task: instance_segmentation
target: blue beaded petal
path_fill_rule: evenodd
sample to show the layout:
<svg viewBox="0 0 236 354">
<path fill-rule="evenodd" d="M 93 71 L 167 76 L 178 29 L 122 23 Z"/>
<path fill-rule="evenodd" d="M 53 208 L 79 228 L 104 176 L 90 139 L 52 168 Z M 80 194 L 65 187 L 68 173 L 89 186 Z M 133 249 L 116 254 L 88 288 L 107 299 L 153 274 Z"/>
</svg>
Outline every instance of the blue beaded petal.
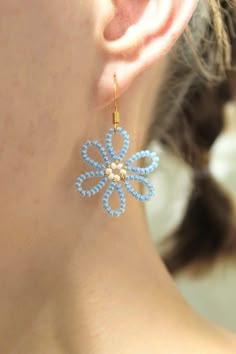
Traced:
<svg viewBox="0 0 236 354">
<path fill-rule="evenodd" d="M 154 195 L 154 188 L 152 184 L 148 181 L 148 179 L 142 176 L 138 175 L 127 175 L 124 184 L 130 194 L 140 201 L 149 201 Z M 136 191 L 131 185 L 129 182 L 130 181 L 137 181 L 141 183 L 145 186 L 147 190 L 146 194 L 141 194 Z"/>
<path fill-rule="evenodd" d="M 106 212 L 111 216 L 120 216 L 125 210 L 126 201 L 125 198 L 124 193 L 122 189 L 121 185 L 117 184 L 116 182 L 112 182 L 109 186 L 107 190 L 104 194 L 102 201 L 103 206 Z M 109 199 L 115 190 L 117 191 L 119 198 L 120 204 L 119 209 L 115 210 L 112 209 L 109 204 Z"/>
<path fill-rule="evenodd" d="M 159 158 L 156 153 L 157 152 L 152 152 L 148 150 L 144 150 L 146 151 L 141 151 L 136 153 L 129 158 L 126 162 L 127 169 L 128 171 L 143 175 L 149 174 L 155 170 L 158 166 Z M 132 166 L 131 164 L 141 158 L 148 158 L 152 161 L 151 162 L 148 166 L 144 167 L 140 167 Z"/>
<path fill-rule="evenodd" d="M 104 172 L 102 171 L 96 170 L 98 171 L 90 171 L 80 175 L 77 179 L 75 184 L 76 186 L 77 191 L 78 191 L 84 196 L 90 197 L 90 196 L 94 195 L 102 189 L 106 182 L 107 178 L 104 176 Z M 82 183 L 86 180 L 93 177 L 103 177 L 93 188 L 87 189 L 87 190 L 82 187 Z"/>
<path fill-rule="evenodd" d="M 129 146 L 129 136 L 127 132 L 120 127 L 118 127 L 115 132 L 114 128 L 111 128 L 106 135 L 106 147 L 109 154 L 112 160 L 114 161 L 116 160 L 121 161 L 124 157 L 128 150 Z M 123 144 L 121 149 L 119 153 L 117 154 L 114 150 L 112 144 L 112 138 L 114 134 L 118 134 L 117 133 L 121 135 L 123 138 Z"/>
<path fill-rule="evenodd" d="M 104 169 L 107 164 L 109 163 L 109 158 L 108 160 L 107 154 L 103 146 L 99 142 L 95 141 L 87 141 L 86 143 L 82 145 L 82 149 L 81 152 L 82 156 L 85 161 L 86 162 L 92 166 L 97 169 Z M 98 149 L 100 152 L 103 158 L 103 160 L 105 163 L 106 164 L 102 164 L 97 162 L 88 156 L 88 149 L 91 145 L 92 146 Z"/>
</svg>

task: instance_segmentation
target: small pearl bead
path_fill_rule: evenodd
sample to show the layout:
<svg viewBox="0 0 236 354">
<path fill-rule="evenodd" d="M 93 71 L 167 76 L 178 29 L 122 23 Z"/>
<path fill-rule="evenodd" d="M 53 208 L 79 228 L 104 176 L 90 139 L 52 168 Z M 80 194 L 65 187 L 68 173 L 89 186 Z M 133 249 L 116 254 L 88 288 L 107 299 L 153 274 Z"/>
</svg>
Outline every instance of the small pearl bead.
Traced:
<svg viewBox="0 0 236 354">
<path fill-rule="evenodd" d="M 112 169 L 111 168 L 107 168 L 105 171 L 106 174 L 109 175 L 112 173 Z"/>
<path fill-rule="evenodd" d="M 119 175 L 115 175 L 114 179 L 115 179 L 118 183 L 121 179 Z"/>
<path fill-rule="evenodd" d="M 111 165 L 112 170 L 113 169 L 116 169 L 117 168 L 117 164 L 113 162 Z"/>
<path fill-rule="evenodd" d="M 120 171 L 123 167 L 123 163 L 119 163 L 117 166 L 117 167 Z"/>
<path fill-rule="evenodd" d="M 115 176 L 113 173 L 110 173 L 109 177 L 108 175 L 109 180 L 113 180 Z"/>
<path fill-rule="evenodd" d="M 124 169 L 121 169 L 120 173 L 123 175 L 126 175 L 127 173 L 128 172 Z"/>
</svg>

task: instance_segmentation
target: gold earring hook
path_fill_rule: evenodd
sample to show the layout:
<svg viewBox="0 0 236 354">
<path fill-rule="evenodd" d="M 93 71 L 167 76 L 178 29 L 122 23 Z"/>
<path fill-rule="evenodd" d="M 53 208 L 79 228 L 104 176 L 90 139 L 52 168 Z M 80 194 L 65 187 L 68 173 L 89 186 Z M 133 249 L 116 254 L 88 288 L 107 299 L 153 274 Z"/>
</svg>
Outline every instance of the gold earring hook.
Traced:
<svg viewBox="0 0 236 354">
<path fill-rule="evenodd" d="M 114 89 L 114 106 L 116 112 L 117 110 L 117 78 L 115 73 L 114 75 L 114 79 L 113 83 Z"/>
<path fill-rule="evenodd" d="M 116 131 L 119 125 L 120 119 L 120 115 L 117 108 L 118 108 L 117 101 L 117 77 L 115 73 L 113 79 L 114 95 L 114 107 L 113 118 L 113 122 L 114 130 Z"/>
</svg>

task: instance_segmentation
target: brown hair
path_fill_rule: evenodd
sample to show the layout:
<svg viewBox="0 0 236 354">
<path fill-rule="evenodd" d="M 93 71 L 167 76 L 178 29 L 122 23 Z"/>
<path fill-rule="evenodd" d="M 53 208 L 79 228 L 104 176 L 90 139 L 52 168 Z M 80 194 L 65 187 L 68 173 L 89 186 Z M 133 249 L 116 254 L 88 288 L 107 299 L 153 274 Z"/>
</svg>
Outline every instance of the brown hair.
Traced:
<svg viewBox="0 0 236 354">
<path fill-rule="evenodd" d="M 234 12 L 236 8 L 236 0 L 201 0 L 188 27 L 170 55 L 170 61 L 169 74 L 165 84 L 168 89 L 163 88 L 164 93 L 161 102 L 165 102 L 156 111 L 158 118 L 154 121 L 151 130 L 151 138 L 158 137 L 162 144 L 172 152 L 183 158 L 193 171 L 194 186 L 184 219 L 179 227 L 169 239 L 171 245 L 164 257 L 167 266 L 172 273 L 176 272 L 190 265 L 212 263 L 220 255 L 231 255 L 236 253 L 236 228 L 232 201 L 210 174 L 208 167 L 209 151 L 224 126 L 223 113 L 223 108 L 226 102 L 231 99 L 233 88 L 232 82 L 236 82 L 236 76 L 233 71 L 234 60 L 236 56 L 236 48 Z"/>
</svg>

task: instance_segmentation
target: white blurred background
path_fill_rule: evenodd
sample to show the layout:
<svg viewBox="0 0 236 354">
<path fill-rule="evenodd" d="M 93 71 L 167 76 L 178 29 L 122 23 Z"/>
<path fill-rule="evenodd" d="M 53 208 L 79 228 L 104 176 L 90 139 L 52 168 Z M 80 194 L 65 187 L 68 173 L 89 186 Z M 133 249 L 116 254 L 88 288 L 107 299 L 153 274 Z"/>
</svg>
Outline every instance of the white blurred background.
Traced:
<svg viewBox="0 0 236 354">
<path fill-rule="evenodd" d="M 152 237 L 155 242 L 161 241 L 164 238 L 181 222 L 191 190 L 192 181 L 191 170 L 182 162 L 162 151 L 159 146 L 153 144 L 151 148 L 157 151 L 161 160 L 161 165 L 158 171 L 151 177 L 157 191 L 157 198 L 147 204 L 147 214 Z M 177 285 L 188 302 L 201 314 L 205 317 L 230 330 L 236 331 L 236 254 L 235 257 L 235 263 L 227 264 L 220 263 L 206 274 L 198 277 L 183 273 L 176 280 Z M 214 145 L 211 154 L 210 169 L 214 176 L 236 200 L 236 104 L 230 103 L 225 107 L 226 128 Z"/>
</svg>

